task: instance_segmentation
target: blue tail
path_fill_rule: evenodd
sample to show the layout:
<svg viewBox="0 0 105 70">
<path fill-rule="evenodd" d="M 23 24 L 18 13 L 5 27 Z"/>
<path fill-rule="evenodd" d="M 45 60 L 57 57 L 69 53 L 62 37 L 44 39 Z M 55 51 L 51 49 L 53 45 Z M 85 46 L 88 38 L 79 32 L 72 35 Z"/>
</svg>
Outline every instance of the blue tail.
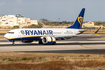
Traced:
<svg viewBox="0 0 105 70">
<path fill-rule="evenodd" d="M 86 8 L 83 8 L 80 13 L 75 22 L 72 26 L 66 28 L 80 29 L 82 28 L 83 20 L 85 9 Z"/>
</svg>

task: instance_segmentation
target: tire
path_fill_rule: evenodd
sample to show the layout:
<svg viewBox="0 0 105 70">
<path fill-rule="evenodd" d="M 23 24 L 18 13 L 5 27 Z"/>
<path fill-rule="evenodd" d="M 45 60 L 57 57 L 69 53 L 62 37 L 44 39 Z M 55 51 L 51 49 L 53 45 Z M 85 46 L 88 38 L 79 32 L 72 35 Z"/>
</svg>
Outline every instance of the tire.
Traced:
<svg viewBox="0 0 105 70">
<path fill-rule="evenodd" d="M 39 44 L 43 44 L 42 40 L 39 40 Z"/>
</svg>

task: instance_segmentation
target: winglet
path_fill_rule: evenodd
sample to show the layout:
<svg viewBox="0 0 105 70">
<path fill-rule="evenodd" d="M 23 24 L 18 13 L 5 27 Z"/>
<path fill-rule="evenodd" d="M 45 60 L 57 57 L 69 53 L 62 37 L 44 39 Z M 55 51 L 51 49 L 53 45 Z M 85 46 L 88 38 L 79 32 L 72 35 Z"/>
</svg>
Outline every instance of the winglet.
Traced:
<svg viewBox="0 0 105 70">
<path fill-rule="evenodd" d="M 97 36 L 101 36 L 100 35 L 96 33 L 102 28 L 100 27 L 94 34 Z"/>
<path fill-rule="evenodd" d="M 95 33 L 96 36 L 101 36 L 99 34 Z"/>
</svg>

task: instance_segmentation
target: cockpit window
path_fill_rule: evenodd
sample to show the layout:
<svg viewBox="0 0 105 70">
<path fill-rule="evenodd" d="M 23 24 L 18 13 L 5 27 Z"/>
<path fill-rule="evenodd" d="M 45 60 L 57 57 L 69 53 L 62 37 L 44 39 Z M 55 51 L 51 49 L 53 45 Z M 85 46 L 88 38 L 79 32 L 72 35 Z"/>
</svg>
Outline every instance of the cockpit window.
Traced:
<svg viewBox="0 0 105 70">
<path fill-rule="evenodd" d="M 8 34 L 14 34 L 14 32 L 8 32 Z"/>
</svg>

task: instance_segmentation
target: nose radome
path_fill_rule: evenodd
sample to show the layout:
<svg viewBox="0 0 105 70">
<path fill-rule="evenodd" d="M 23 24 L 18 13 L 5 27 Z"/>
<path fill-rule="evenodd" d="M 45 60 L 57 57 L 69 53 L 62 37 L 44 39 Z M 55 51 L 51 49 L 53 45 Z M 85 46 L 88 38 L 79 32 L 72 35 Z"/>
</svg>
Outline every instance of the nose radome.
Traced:
<svg viewBox="0 0 105 70">
<path fill-rule="evenodd" d="M 7 38 L 7 34 L 5 34 L 4 37 Z"/>
</svg>

